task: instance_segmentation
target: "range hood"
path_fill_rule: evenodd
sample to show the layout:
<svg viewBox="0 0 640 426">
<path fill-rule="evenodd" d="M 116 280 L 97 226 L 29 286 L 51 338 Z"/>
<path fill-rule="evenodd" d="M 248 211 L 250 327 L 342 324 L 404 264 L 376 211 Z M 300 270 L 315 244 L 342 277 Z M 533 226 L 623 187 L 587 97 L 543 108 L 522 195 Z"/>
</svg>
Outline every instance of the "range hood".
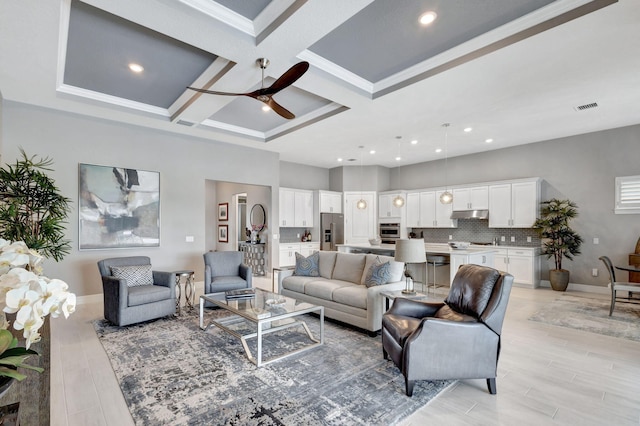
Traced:
<svg viewBox="0 0 640 426">
<path fill-rule="evenodd" d="M 451 215 L 451 219 L 488 219 L 489 215 L 489 210 L 456 210 L 458 211 L 453 211 Z"/>
</svg>

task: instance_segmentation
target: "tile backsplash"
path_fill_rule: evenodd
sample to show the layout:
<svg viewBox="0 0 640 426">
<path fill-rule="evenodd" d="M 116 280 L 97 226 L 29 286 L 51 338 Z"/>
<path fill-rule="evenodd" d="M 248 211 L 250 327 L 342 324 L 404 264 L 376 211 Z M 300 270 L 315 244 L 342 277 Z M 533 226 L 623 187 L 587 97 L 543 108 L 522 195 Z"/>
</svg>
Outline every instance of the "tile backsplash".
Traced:
<svg viewBox="0 0 640 426">
<path fill-rule="evenodd" d="M 497 244 L 507 246 L 538 247 L 541 245 L 540 239 L 532 229 L 528 228 L 488 228 L 488 220 L 472 219 L 458 219 L 458 228 L 413 228 L 413 232 L 419 237 L 422 235 L 426 242 L 441 243 L 446 243 L 450 241 L 465 241 L 483 243 L 491 243 L 495 237 L 499 240 Z M 527 237 L 531 237 L 531 242 L 527 242 Z M 501 241 L 501 237 L 505 237 L 505 241 Z M 512 237 L 516 240 L 511 242 Z M 451 234 L 451 240 L 448 239 Z"/>
</svg>

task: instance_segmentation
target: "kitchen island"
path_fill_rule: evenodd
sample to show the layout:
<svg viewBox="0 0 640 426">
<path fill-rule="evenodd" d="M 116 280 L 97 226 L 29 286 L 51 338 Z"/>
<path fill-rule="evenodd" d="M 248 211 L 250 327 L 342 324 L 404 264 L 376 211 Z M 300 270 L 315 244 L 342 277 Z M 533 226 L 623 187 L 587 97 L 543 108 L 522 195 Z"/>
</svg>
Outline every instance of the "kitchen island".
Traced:
<svg viewBox="0 0 640 426">
<path fill-rule="evenodd" d="M 453 249 L 448 244 L 442 243 L 425 243 L 425 252 L 427 255 L 438 255 L 448 257 L 450 262 L 449 271 L 449 286 L 452 281 L 454 276 L 459 267 L 464 264 L 473 264 L 494 267 L 494 257 L 497 250 L 495 246 L 473 246 L 466 249 Z M 373 246 L 367 243 L 361 244 L 341 244 L 337 245 L 338 251 L 352 253 L 370 253 L 383 255 L 394 256 L 395 252 L 395 245 L 391 244 L 384 244 Z M 429 264 L 425 265 L 416 277 L 416 281 L 427 284 L 428 270 Z M 410 270 L 419 265 L 412 266 L 407 266 Z"/>
</svg>

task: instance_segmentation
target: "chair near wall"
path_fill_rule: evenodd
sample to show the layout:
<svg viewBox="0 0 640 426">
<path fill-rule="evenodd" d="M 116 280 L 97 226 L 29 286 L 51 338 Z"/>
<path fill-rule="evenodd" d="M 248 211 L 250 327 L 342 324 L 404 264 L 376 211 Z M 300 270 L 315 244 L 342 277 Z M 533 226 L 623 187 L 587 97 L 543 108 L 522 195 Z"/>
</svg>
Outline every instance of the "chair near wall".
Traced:
<svg viewBox="0 0 640 426">
<path fill-rule="evenodd" d="M 599 259 L 604 263 L 609 274 L 610 280 L 608 286 L 611 292 L 611 299 L 609 316 L 612 316 L 616 301 L 635 303 L 640 303 L 640 298 L 633 298 L 633 293 L 636 292 L 640 293 L 640 283 L 628 282 L 620 282 L 616 280 L 614 267 L 610 259 L 606 256 L 601 256 Z M 628 297 L 624 298 L 617 295 L 618 291 L 628 291 Z"/>
<path fill-rule="evenodd" d="M 239 251 L 223 251 L 221 252 L 208 252 L 204 254 L 205 272 L 204 290 L 205 294 L 218 293 L 227 291 L 252 287 L 252 269 L 243 263 L 244 253 Z"/>
<path fill-rule="evenodd" d="M 383 315 L 382 326 L 383 354 L 386 360 L 390 357 L 405 377 L 406 395 L 412 396 L 415 380 L 473 379 L 485 378 L 490 394 L 496 394 L 497 364 L 501 346 L 501 331 L 514 276 L 488 267 L 468 264 L 460 267 L 451 285 L 450 291 L 444 303 L 433 303 L 397 297 L 391 309 Z"/>
<path fill-rule="evenodd" d="M 104 304 L 104 317 L 111 322 L 119 326 L 123 326 L 166 316 L 174 314 L 176 309 L 175 286 L 175 273 L 169 272 L 153 271 L 149 257 L 143 256 L 109 258 L 98 261 L 98 267 L 102 277 Z"/>
</svg>

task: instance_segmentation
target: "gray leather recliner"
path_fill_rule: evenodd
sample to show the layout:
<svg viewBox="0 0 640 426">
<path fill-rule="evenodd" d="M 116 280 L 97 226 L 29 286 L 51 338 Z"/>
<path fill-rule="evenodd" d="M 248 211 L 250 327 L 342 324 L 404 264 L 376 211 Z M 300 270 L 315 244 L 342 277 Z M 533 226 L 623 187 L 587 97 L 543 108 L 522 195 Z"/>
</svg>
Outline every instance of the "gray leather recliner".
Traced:
<svg viewBox="0 0 640 426">
<path fill-rule="evenodd" d="M 412 396 L 415 380 L 476 379 L 486 378 L 489 392 L 495 395 L 498 357 L 500 352 L 502 326 L 514 276 L 494 269 L 477 265 L 462 265 L 458 271 L 451 285 L 451 289 L 444 303 L 432 303 L 400 298 L 396 298 L 391 309 L 382 316 L 382 334 L 383 354 L 386 360 L 390 357 L 405 377 L 406 395 Z"/>
<path fill-rule="evenodd" d="M 111 267 L 120 267 L 144 265 L 150 265 L 150 258 L 145 256 L 132 256 L 104 259 L 97 262 L 100 273 L 102 277 L 104 305 L 104 317 L 115 325 L 122 326 L 158 318 L 174 314 L 176 309 L 175 284 L 175 273 L 170 272 L 152 271 L 154 284 L 129 287 L 126 279 L 113 277 Z"/>
</svg>

